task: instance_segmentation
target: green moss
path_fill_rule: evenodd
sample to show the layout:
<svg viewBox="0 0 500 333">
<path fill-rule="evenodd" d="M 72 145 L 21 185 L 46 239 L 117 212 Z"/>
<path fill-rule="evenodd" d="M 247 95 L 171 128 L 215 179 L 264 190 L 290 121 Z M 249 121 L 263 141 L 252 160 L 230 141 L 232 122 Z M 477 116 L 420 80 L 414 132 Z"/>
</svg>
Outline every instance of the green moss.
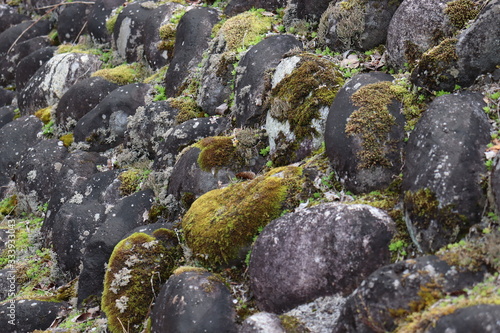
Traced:
<svg viewBox="0 0 500 333">
<path fill-rule="evenodd" d="M 112 68 L 108 68 L 99 70 L 95 72 L 90 76 L 95 77 L 101 77 L 111 82 L 115 83 L 119 85 L 124 85 L 140 81 L 142 76 L 144 75 L 142 66 L 136 62 L 131 64 L 125 64 Z"/>
<path fill-rule="evenodd" d="M 65 147 L 69 147 L 74 141 L 74 137 L 73 133 L 69 133 L 64 135 L 63 135 L 59 137 L 59 141 L 60 139 L 63 143 Z"/>
<path fill-rule="evenodd" d="M 6 216 L 11 215 L 14 213 L 17 206 L 18 201 L 16 195 L 12 195 L 12 196 L 7 197 L 1 201 L 0 202 L 0 217 L 2 217 L 2 218 Z"/>
<path fill-rule="evenodd" d="M 280 315 L 279 318 L 282 326 L 286 333 L 307 333 L 311 331 L 306 327 L 304 325 L 298 318 L 292 316 L 286 315 Z"/>
<path fill-rule="evenodd" d="M 201 274 L 204 273 L 208 272 L 205 268 L 199 267 L 185 266 L 181 266 L 174 270 L 172 274 L 176 276 L 186 272 L 196 272 Z"/>
<path fill-rule="evenodd" d="M 186 121 L 194 118 L 203 117 L 204 115 L 203 111 L 192 97 L 182 97 L 172 98 L 168 100 L 171 106 L 179 110 L 179 112 L 176 117 L 176 120 L 178 124 L 182 123 Z"/>
<path fill-rule="evenodd" d="M 272 170 L 266 174 L 250 181 L 234 184 L 222 189 L 213 190 L 199 197 L 193 204 L 182 220 L 182 225 L 188 246 L 205 261 L 209 264 L 215 265 L 228 263 L 230 260 L 238 258 L 239 252 L 243 247 L 251 244 L 252 240 L 258 229 L 279 216 L 285 205 L 298 205 L 297 194 L 301 192 L 304 181 L 301 168 L 295 167 L 285 167 Z"/>
<path fill-rule="evenodd" d="M 444 12 L 449 18 L 451 22 L 457 29 L 461 29 L 465 27 L 466 23 L 476 18 L 479 13 L 479 10 L 477 4 L 471 0 L 455 0 L 447 3 Z"/>
<path fill-rule="evenodd" d="M 104 281 L 104 288 L 101 305 L 108 319 L 108 328 L 112 333 L 122 333 L 125 326 L 128 332 L 141 332 L 142 324 L 150 310 L 149 307 L 162 284 L 167 280 L 172 271 L 178 256 L 178 248 L 168 248 L 154 237 L 141 233 L 135 233 L 116 245 L 110 258 Z"/>
<path fill-rule="evenodd" d="M 331 14 L 337 22 L 336 27 L 336 31 L 338 38 L 342 43 L 345 49 L 349 49 L 357 44 L 356 40 L 365 29 L 365 9 L 367 1 L 365 0 L 345 0 L 338 3 L 332 8 L 332 12 Z"/>
<path fill-rule="evenodd" d="M 172 23 L 167 23 L 169 24 L 164 25 L 159 28 L 159 33 L 161 40 L 162 40 L 158 46 L 158 49 L 161 50 L 167 51 L 168 58 L 171 59 L 173 56 L 173 52 L 175 44 L 176 31 L 177 25 Z"/>
<path fill-rule="evenodd" d="M 127 196 L 136 192 L 140 190 L 141 185 L 148 177 L 151 172 L 150 170 L 131 169 L 119 174 L 118 178 L 121 182 L 119 189 L 122 196 Z"/>
<path fill-rule="evenodd" d="M 211 171 L 212 169 L 230 165 L 235 157 L 236 148 L 231 137 L 224 137 L 221 136 L 217 137 L 210 137 L 203 139 L 193 146 L 198 147 L 201 151 L 198 157 L 198 164 L 203 171 Z"/>
<path fill-rule="evenodd" d="M 106 24 L 106 28 L 107 30 L 110 34 L 113 33 L 115 24 L 116 24 L 118 16 L 122 12 L 125 7 L 126 6 L 122 5 L 113 10 L 113 11 L 112 15 L 107 19 Z"/>
<path fill-rule="evenodd" d="M 53 108 L 52 106 L 48 106 L 50 107 L 43 108 L 36 111 L 34 115 L 40 119 L 44 124 L 48 124 L 51 120 L 51 115 Z"/>
</svg>

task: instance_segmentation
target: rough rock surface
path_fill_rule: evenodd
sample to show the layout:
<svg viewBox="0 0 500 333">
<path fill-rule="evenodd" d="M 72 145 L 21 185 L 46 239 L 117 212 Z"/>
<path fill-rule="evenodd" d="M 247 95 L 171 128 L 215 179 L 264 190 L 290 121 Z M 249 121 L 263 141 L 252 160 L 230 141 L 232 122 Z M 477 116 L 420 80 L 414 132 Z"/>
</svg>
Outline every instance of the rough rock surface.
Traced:
<svg viewBox="0 0 500 333">
<path fill-rule="evenodd" d="M 47 20 L 41 20 L 35 23 L 35 21 L 28 20 L 13 26 L 0 33 L 0 56 L 5 56 L 10 48 L 15 44 L 13 43 L 19 43 L 35 37 L 40 36 L 46 35 L 50 32 L 51 28 L 51 23 Z"/>
<path fill-rule="evenodd" d="M 58 34 L 58 38 L 61 43 L 74 43 L 78 42 L 78 38 L 83 35 L 87 32 L 87 27 L 88 15 L 92 6 L 90 4 L 80 3 L 75 4 L 67 5 L 62 11 L 59 15 L 58 19 L 57 30 Z"/>
<path fill-rule="evenodd" d="M 242 324 L 238 332 L 241 333 L 284 333 L 286 332 L 281 323 L 280 319 L 276 314 L 264 312 L 259 312 L 248 317 Z"/>
<path fill-rule="evenodd" d="M 57 316 L 60 311 L 65 309 L 66 306 L 62 303 L 36 300 L 11 300 L 0 304 L 0 324 L 3 332 L 8 333 L 31 332 L 35 330 L 43 330 L 48 329 Z M 14 308 L 14 314 L 11 313 L 11 308 Z"/>
<path fill-rule="evenodd" d="M 96 0 L 94 5 L 91 10 L 88 16 L 88 26 L 87 28 L 91 37 L 98 43 L 103 44 L 110 44 L 111 40 L 111 33 L 107 30 L 106 26 L 106 22 L 113 10 L 114 9 L 122 5 L 126 0 Z"/>
<path fill-rule="evenodd" d="M 26 85 L 30 79 L 37 71 L 41 67 L 53 57 L 55 52 L 58 49 L 55 47 L 46 47 L 35 51 L 21 60 L 19 62 L 16 68 L 15 77 L 15 82 L 17 91 L 21 91 Z"/>
<path fill-rule="evenodd" d="M 455 332 L 459 333 L 472 332 L 500 332 L 500 324 L 497 319 L 500 318 L 500 306 L 491 304 L 480 304 L 457 310 L 453 313 L 440 318 L 435 325 L 435 326 L 428 330 L 429 333 L 438 333 Z"/>
</svg>

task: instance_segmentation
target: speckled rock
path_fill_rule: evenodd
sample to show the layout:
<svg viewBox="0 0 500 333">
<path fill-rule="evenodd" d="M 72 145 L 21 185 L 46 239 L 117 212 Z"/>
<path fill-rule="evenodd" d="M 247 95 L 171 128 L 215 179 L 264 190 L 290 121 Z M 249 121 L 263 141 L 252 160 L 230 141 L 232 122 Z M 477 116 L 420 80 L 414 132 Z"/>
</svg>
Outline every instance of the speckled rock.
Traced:
<svg viewBox="0 0 500 333">
<path fill-rule="evenodd" d="M 0 33 L 1 33 L 9 28 L 18 24 L 22 22 L 22 21 L 29 20 L 29 17 L 25 15 L 21 14 L 19 14 L 15 8 L 5 4 L 0 4 Z"/>
<path fill-rule="evenodd" d="M 229 119 L 222 117 L 209 117 L 205 118 L 194 118 L 183 123 L 168 130 L 164 137 L 164 141 L 160 143 L 154 163 L 153 168 L 156 170 L 160 170 L 166 167 L 174 165 L 177 156 L 181 150 L 203 138 L 217 135 L 229 128 Z"/>
<path fill-rule="evenodd" d="M 479 222 L 486 201 L 480 184 L 482 175 L 486 172 L 483 154 L 486 146 L 490 141 L 490 125 L 483 109 L 482 94 L 466 92 L 460 94 L 446 95 L 436 98 L 429 106 L 410 136 L 407 146 L 402 188 L 405 193 L 404 204 L 405 218 L 409 233 L 417 247 L 424 252 L 434 251 L 447 244 L 456 241 L 462 233 L 467 232 L 469 226 Z"/>
<path fill-rule="evenodd" d="M 2 327 L 2 332 L 8 333 L 32 332 L 35 330 L 43 330 L 48 329 L 57 316 L 60 311 L 64 310 L 67 306 L 63 303 L 34 300 L 17 300 L 11 299 L 0 304 L 0 327 Z"/>
<path fill-rule="evenodd" d="M 18 93 L 18 103 L 22 115 L 27 115 L 35 112 L 40 109 L 53 105 L 58 102 L 67 90 L 77 82 L 90 76 L 90 74 L 98 69 L 102 63 L 97 56 L 89 54 L 77 53 L 67 53 L 65 54 L 59 54 L 54 56 L 37 71 L 31 78 L 23 89 Z"/>
<path fill-rule="evenodd" d="M 265 39 L 256 45 L 252 46 L 239 62 L 237 69 L 237 73 L 235 87 L 234 107 L 231 111 L 236 121 L 236 126 L 240 127 L 247 126 L 254 126 L 262 121 L 266 107 L 264 101 L 269 87 L 267 86 L 269 79 L 267 72 L 275 68 L 286 53 L 295 48 L 302 49 L 302 44 L 295 37 L 288 35 L 276 35 Z"/>
<path fill-rule="evenodd" d="M 100 77 L 90 77 L 77 83 L 69 88 L 61 98 L 55 110 L 55 118 L 58 125 L 66 126 L 69 130 L 75 126 L 76 122 L 93 109 L 108 95 L 119 86 Z"/>
<path fill-rule="evenodd" d="M 58 17 L 57 24 L 57 29 L 59 42 L 64 43 L 77 43 L 80 36 L 87 33 L 87 27 L 88 15 L 92 7 L 90 4 L 80 3 L 66 5 Z"/>
<path fill-rule="evenodd" d="M 112 13 L 113 9 L 114 9 L 122 5 L 126 0 L 96 0 L 88 16 L 88 24 L 87 29 L 90 35 L 95 42 L 101 44 L 111 44 L 111 33 L 107 30 L 106 26 L 106 22 Z"/>
<path fill-rule="evenodd" d="M 232 296 L 223 282 L 215 275 L 198 268 L 191 271 L 183 271 L 181 266 L 168 280 L 161 289 L 152 311 L 151 318 L 152 323 L 151 333 L 192 332 L 196 331 L 205 332 L 237 332 L 237 327 L 235 321 L 235 313 Z"/>
<path fill-rule="evenodd" d="M 318 23 L 322 15 L 328 7 L 328 6 L 331 1 L 327 0 L 321 0 L 313 2 L 306 0 L 289 0 L 286 7 L 284 19 L 285 24 L 288 28 L 294 26 L 300 21 L 305 21 L 314 23 Z"/>
<path fill-rule="evenodd" d="M 39 50 L 35 51 L 21 60 L 18 64 L 15 71 L 15 79 L 16 89 L 19 93 L 26 85 L 31 78 L 37 71 L 41 67 L 54 56 L 54 54 L 58 47 L 46 47 Z"/>
<path fill-rule="evenodd" d="M 285 215 L 275 220 L 265 227 L 253 246 L 249 268 L 250 285 L 259 309 L 275 313 L 282 313 L 317 297 L 338 294 L 348 295 L 370 274 L 378 268 L 390 262 L 389 243 L 393 235 L 395 225 L 389 216 L 379 209 L 366 205 L 323 204 Z"/>
<path fill-rule="evenodd" d="M 79 120 L 76 125 L 74 131 L 74 136 L 75 142 L 83 142 L 89 145 L 90 151 L 103 151 L 116 146 L 123 142 L 128 122 L 128 116 L 135 114 L 138 107 L 146 105 L 151 99 L 150 95 L 152 88 L 149 84 L 137 83 L 139 84 L 131 84 L 117 88 L 105 97 L 98 105 Z"/>
<path fill-rule="evenodd" d="M 264 312 L 258 312 L 245 319 L 240 328 L 238 332 L 241 333 L 287 333 L 283 327 L 279 318 L 276 314 Z"/>
<path fill-rule="evenodd" d="M 10 48 L 15 44 L 13 43 L 19 43 L 35 37 L 40 36 L 46 35 L 50 32 L 51 28 L 51 23 L 47 20 L 41 20 L 36 23 L 34 21 L 28 20 L 13 26 L 0 33 L 0 56 L 5 56 Z M 30 25 L 35 24 L 32 26 Z"/>
<path fill-rule="evenodd" d="M 211 8 L 199 7 L 190 10 L 181 18 L 176 31 L 176 39 L 174 49 L 174 55 L 166 74 L 164 83 L 167 97 L 176 97 L 181 91 L 182 85 L 185 80 L 202 60 L 203 52 L 207 49 L 213 27 L 219 20 L 217 11 Z"/>
<path fill-rule="evenodd" d="M 17 108 L 14 106 L 2 106 L 4 107 L 0 107 L 0 128 L 4 126 L 10 122 L 14 120 L 15 114 L 14 110 Z"/>
<path fill-rule="evenodd" d="M 387 104 L 387 116 L 389 120 L 382 118 L 376 122 L 372 122 L 369 130 L 363 131 L 369 125 L 361 124 L 357 130 L 348 132 L 347 127 L 351 123 L 355 111 L 359 115 L 371 113 L 368 106 L 376 99 L 368 99 L 363 105 L 357 104 L 352 100 L 353 94 L 364 88 L 386 81 L 392 81 L 392 75 L 376 72 L 363 74 L 359 74 L 346 83 L 344 87 L 338 92 L 329 113 L 325 129 L 325 149 L 331 163 L 346 188 L 355 193 L 369 192 L 386 188 L 400 172 L 402 165 L 402 153 L 404 133 L 404 125 L 405 119 L 402 113 L 402 104 L 390 96 L 387 98 L 387 92 L 383 92 L 382 87 L 375 89 L 381 93 L 377 98 L 385 96 L 389 104 Z M 385 116 L 378 108 L 373 115 L 368 115 L 374 119 Z M 377 135 L 374 140 L 370 135 Z M 386 129 L 384 124 L 390 124 Z"/>
<path fill-rule="evenodd" d="M 473 272 L 469 271 L 461 271 L 434 256 L 426 256 L 400 262 L 383 267 L 373 273 L 349 296 L 336 326 L 332 332 L 339 333 L 363 333 L 374 332 L 374 328 L 378 331 L 393 331 L 397 326 L 398 316 L 407 316 L 424 305 L 426 301 L 424 292 L 440 294 L 444 295 L 460 291 L 464 288 L 470 287 L 483 279 L 484 271 Z"/>
<path fill-rule="evenodd" d="M 350 49 L 354 49 L 363 51 L 368 50 L 385 43 L 389 24 L 392 17 L 402 0 L 395 1 L 391 0 L 369 0 L 371 1 L 358 2 L 347 9 L 342 9 L 346 2 L 331 2 L 327 10 L 323 14 L 318 29 L 318 34 L 320 42 L 332 50 L 341 50 L 346 51 Z"/>
<path fill-rule="evenodd" d="M 459 309 L 452 313 L 439 319 L 435 324 L 435 326 L 430 328 L 427 332 L 432 333 L 443 333 L 454 332 L 458 333 L 477 332 L 490 332 L 495 333 L 500 332 L 500 323 L 497 318 L 500 318 L 500 305 L 488 304 L 480 304 L 465 308 Z"/>
<path fill-rule="evenodd" d="M 95 296 L 99 297 L 102 293 L 105 270 L 104 266 L 109 260 L 109 258 L 115 246 L 123 237 L 129 231 L 145 223 L 148 218 L 148 213 L 153 201 L 154 194 L 152 190 L 145 190 L 131 195 L 120 200 L 108 214 L 104 223 L 98 228 L 96 232 L 89 240 L 83 257 L 83 268 L 80 275 L 78 287 L 78 305 L 85 301 L 91 301 Z"/>
<path fill-rule="evenodd" d="M 11 105 L 16 95 L 17 94 L 13 91 L 1 88 L 0 89 L 0 107 Z"/>
<path fill-rule="evenodd" d="M 251 1 L 245 0 L 231 0 L 224 10 L 224 14 L 230 16 L 234 16 L 241 13 L 254 8 L 262 8 L 268 11 L 274 11 L 279 8 L 284 8 L 287 4 L 287 0 L 249 0 Z"/>
<path fill-rule="evenodd" d="M 388 30 L 386 47 L 388 54 L 388 60 L 392 66 L 400 69 L 404 68 L 404 64 L 414 64 L 417 59 L 419 59 L 423 52 L 438 44 L 443 37 L 450 36 L 455 30 L 444 12 L 448 0 L 406 0 L 398 7 L 391 20 Z"/>
</svg>

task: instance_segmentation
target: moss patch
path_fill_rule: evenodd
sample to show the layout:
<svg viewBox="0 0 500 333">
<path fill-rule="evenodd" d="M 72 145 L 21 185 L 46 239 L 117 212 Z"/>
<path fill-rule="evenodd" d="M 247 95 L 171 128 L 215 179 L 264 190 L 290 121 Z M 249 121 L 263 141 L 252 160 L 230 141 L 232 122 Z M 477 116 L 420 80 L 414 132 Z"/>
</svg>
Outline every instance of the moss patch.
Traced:
<svg viewBox="0 0 500 333">
<path fill-rule="evenodd" d="M 120 174 L 118 178 L 121 182 L 119 189 L 122 196 L 127 196 L 136 192 L 141 189 L 141 185 L 148 177 L 151 172 L 151 170 L 130 169 Z"/>
<path fill-rule="evenodd" d="M 7 197 L 1 201 L 0 202 L 0 217 L 2 218 L 8 215 L 12 215 L 15 211 L 18 202 L 17 197 L 16 195 L 12 195 L 14 196 Z"/>
<path fill-rule="evenodd" d="M 177 25 L 172 23 L 167 23 L 169 24 L 164 25 L 159 28 L 159 35 L 161 39 L 161 41 L 158 45 L 158 49 L 161 50 L 167 51 L 168 58 L 171 59 L 173 56 L 173 52 L 175 44 L 176 31 Z"/>
<path fill-rule="evenodd" d="M 203 171 L 211 171 L 212 169 L 230 165 L 235 157 L 235 146 L 231 137 L 210 137 L 203 139 L 194 146 L 202 150 L 201 151 L 198 157 L 198 164 Z"/>
<path fill-rule="evenodd" d="M 71 145 L 74 141 L 74 137 L 73 133 L 70 133 L 63 135 L 59 137 L 59 140 L 63 142 L 64 146 L 67 147 L 71 146 Z"/>
<path fill-rule="evenodd" d="M 336 31 L 338 38 L 346 50 L 357 45 L 356 41 L 364 30 L 365 28 L 365 9 L 367 0 L 345 0 L 337 3 L 331 8 L 331 15 L 336 21 Z"/>
<path fill-rule="evenodd" d="M 176 116 L 176 120 L 178 124 L 180 124 L 188 120 L 204 116 L 203 110 L 198 106 L 195 100 L 191 97 L 179 97 L 175 98 L 172 98 L 168 100 L 171 106 L 179 110 L 178 114 Z"/>
<path fill-rule="evenodd" d="M 294 206 L 298 205 L 297 195 L 301 192 L 304 181 L 301 168 L 295 167 L 285 167 L 271 170 L 270 172 L 253 180 L 231 185 L 225 188 L 213 190 L 203 195 L 195 201 L 183 218 L 182 225 L 188 246 L 206 262 L 213 265 L 224 264 L 238 257 L 238 252 L 245 246 L 249 245 L 260 227 L 264 226 L 279 215 L 287 204 Z"/>
<path fill-rule="evenodd" d="M 112 333 L 122 333 L 125 326 L 128 332 L 141 332 L 143 322 L 149 311 L 149 307 L 162 284 L 167 280 L 172 271 L 179 253 L 177 247 L 169 248 L 162 242 L 153 237 L 143 233 L 135 233 L 117 244 L 110 258 L 104 281 L 104 290 L 102 298 L 102 308 L 108 319 L 108 327 Z"/>
<path fill-rule="evenodd" d="M 454 27 L 458 29 L 464 28 L 467 22 L 476 18 L 479 13 L 479 10 L 477 4 L 471 0 L 455 0 L 447 3 L 444 12 L 449 18 Z"/>
<path fill-rule="evenodd" d="M 130 83 L 138 82 L 142 79 L 144 75 L 144 71 L 141 65 L 137 63 L 133 63 L 131 64 L 125 64 L 112 68 L 108 68 L 99 70 L 95 72 L 90 76 L 95 77 L 101 77 L 111 82 L 121 85 L 132 84 Z"/>
<path fill-rule="evenodd" d="M 51 115 L 53 107 L 51 106 L 45 108 L 37 110 L 34 115 L 40 119 L 44 124 L 48 124 L 51 120 Z"/>
</svg>

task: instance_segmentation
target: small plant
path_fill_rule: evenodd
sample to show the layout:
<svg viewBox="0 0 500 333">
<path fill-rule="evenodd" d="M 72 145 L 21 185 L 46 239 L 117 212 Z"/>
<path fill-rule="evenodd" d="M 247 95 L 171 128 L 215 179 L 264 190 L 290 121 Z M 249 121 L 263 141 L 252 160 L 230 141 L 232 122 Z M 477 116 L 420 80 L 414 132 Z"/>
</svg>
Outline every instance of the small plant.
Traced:
<svg viewBox="0 0 500 333">
<path fill-rule="evenodd" d="M 43 135 L 47 136 L 49 137 L 53 135 L 55 126 L 54 126 L 55 124 L 53 120 L 50 120 L 48 123 L 43 125 L 42 130 Z"/>
<path fill-rule="evenodd" d="M 450 94 L 449 92 L 442 90 L 434 92 L 434 95 L 437 97 Z"/>
<path fill-rule="evenodd" d="M 398 261 L 404 258 L 407 254 L 407 253 L 406 249 L 408 245 L 405 241 L 401 240 L 393 240 L 389 245 L 389 250 L 393 255 L 394 261 Z"/>
<path fill-rule="evenodd" d="M 156 85 L 154 87 L 156 91 L 155 96 L 153 100 L 154 101 L 159 101 L 166 100 L 166 89 L 164 86 Z"/>
<path fill-rule="evenodd" d="M 268 146 L 264 148 L 259 150 L 260 155 L 264 156 L 264 157 L 268 155 L 270 152 L 270 146 Z"/>
<path fill-rule="evenodd" d="M 266 166 L 270 168 L 273 166 L 273 162 L 272 161 L 268 161 L 267 163 L 266 161 Z"/>
</svg>

